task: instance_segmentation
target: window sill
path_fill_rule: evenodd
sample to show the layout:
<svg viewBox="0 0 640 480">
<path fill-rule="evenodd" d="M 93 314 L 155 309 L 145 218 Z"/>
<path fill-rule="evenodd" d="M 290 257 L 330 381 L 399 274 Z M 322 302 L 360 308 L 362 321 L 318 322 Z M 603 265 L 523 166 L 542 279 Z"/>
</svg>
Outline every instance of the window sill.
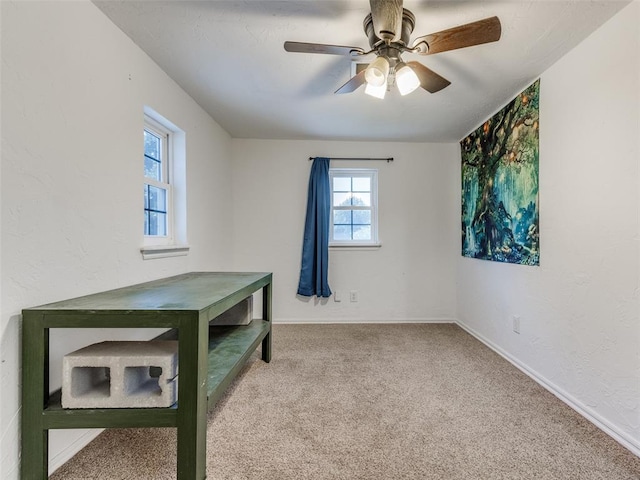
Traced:
<svg viewBox="0 0 640 480">
<path fill-rule="evenodd" d="M 362 244 L 330 244 L 328 249 L 335 250 L 374 250 L 378 249 L 383 245 L 380 243 L 374 243 L 376 244 L 368 243 L 364 243 Z"/>
<path fill-rule="evenodd" d="M 187 245 L 167 245 L 165 246 L 145 246 L 140 249 L 142 256 L 144 260 L 172 257 L 179 256 L 185 256 L 188 254 L 190 247 Z"/>
</svg>

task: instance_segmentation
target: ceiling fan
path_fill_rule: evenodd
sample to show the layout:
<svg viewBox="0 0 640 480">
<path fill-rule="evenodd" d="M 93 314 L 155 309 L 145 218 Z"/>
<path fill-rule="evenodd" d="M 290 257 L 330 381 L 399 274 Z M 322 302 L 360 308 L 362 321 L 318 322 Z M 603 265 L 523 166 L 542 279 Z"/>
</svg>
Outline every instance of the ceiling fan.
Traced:
<svg viewBox="0 0 640 480">
<path fill-rule="evenodd" d="M 438 92 L 449 85 L 449 81 L 417 61 L 404 62 L 400 54 L 407 53 L 429 55 L 496 41 L 501 37 L 501 25 L 498 17 L 492 17 L 416 38 L 410 44 L 410 37 L 415 25 L 415 15 L 402 6 L 402 0 L 370 0 L 371 13 L 366 16 L 363 23 L 364 29 L 369 41 L 370 50 L 366 51 L 359 47 L 285 41 L 284 48 L 287 52 L 314 53 L 341 55 L 356 57 L 375 54 L 376 58 L 365 68 L 334 92 L 340 94 L 353 92 L 366 82 L 366 93 L 379 98 L 383 98 L 388 88 L 395 83 L 402 95 L 409 93 L 420 87 L 432 93 Z"/>
</svg>

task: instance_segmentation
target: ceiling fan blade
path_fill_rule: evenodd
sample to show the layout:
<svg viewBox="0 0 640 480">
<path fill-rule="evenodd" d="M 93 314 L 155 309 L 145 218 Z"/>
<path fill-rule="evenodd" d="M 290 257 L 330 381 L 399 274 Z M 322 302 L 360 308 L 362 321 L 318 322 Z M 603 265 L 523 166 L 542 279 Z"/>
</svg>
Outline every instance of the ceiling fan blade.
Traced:
<svg viewBox="0 0 640 480">
<path fill-rule="evenodd" d="M 492 42 L 499 40 L 501 36 L 501 23 L 497 16 L 492 17 L 420 37 L 416 38 L 413 43 L 413 47 L 418 49 L 415 53 L 426 55 Z"/>
<path fill-rule="evenodd" d="M 363 70 L 357 74 L 348 81 L 337 90 L 333 93 L 339 94 L 350 93 L 354 91 L 358 88 L 365 83 L 365 71 Z"/>
<path fill-rule="evenodd" d="M 329 45 L 325 44 L 310 43 L 286 41 L 284 44 L 284 49 L 288 52 L 313 53 L 339 55 L 349 55 L 354 56 L 361 55 L 365 53 L 361 47 Z"/>
<path fill-rule="evenodd" d="M 420 81 L 421 87 L 431 93 L 436 93 L 452 83 L 420 63 L 415 61 L 411 61 L 406 64 L 413 69 Z"/>
<path fill-rule="evenodd" d="M 402 20 L 403 4 L 402 0 L 370 0 L 371 14 L 373 23 L 374 31 L 377 37 L 384 40 L 395 41 L 399 41 L 402 31 Z"/>
</svg>

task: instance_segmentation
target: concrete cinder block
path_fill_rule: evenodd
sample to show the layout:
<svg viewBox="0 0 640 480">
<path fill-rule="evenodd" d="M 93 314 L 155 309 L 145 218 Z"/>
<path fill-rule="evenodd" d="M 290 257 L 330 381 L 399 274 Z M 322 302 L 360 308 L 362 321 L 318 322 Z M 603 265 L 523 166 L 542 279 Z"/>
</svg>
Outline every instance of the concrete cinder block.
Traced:
<svg viewBox="0 0 640 480">
<path fill-rule="evenodd" d="M 210 325 L 216 326 L 229 325 L 247 325 L 252 321 L 253 315 L 253 297 L 250 296 L 226 311 L 217 317 L 210 321 Z"/>
<path fill-rule="evenodd" d="M 169 407 L 177 401 L 178 361 L 178 341 L 106 341 L 83 348 L 64 356 L 63 363 L 62 408 L 138 408 Z"/>
</svg>

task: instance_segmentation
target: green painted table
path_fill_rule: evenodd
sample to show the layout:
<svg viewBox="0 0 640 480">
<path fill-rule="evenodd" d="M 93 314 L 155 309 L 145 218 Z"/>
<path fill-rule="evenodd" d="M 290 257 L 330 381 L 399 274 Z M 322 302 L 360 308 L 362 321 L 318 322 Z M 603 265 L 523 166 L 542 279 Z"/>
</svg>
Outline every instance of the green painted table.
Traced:
<svg viewBox="0 0 640 480">
<path fill-rule="evenodd" d="M 201 480 L 205 478 L 206 434 L 206 416 L 208 408 L 214 405 L 258 345 L 262 344 L 262 359 L 268 363 L 271 357 L 272 273 L 239 273 L 195 272 L 23 310 L 22 367 L 22 423 L 21 478 L 27 480 L 48 478 L 48 430 L 53 429 L 128 427 L 177 427 L 177 479 L 182 480 Z M 178 404 L 169 408 L 63 409 L 60 403 L 60 390 L 49 395 L 49 332 L 50 328 L 171 328 L 158 339 L 178 339 L 179 358 Z M 247 326 L 211 327 L 209 321 L 261 289 L 263 293 L 263 320 L 254 320 Z"/>
</svg>

